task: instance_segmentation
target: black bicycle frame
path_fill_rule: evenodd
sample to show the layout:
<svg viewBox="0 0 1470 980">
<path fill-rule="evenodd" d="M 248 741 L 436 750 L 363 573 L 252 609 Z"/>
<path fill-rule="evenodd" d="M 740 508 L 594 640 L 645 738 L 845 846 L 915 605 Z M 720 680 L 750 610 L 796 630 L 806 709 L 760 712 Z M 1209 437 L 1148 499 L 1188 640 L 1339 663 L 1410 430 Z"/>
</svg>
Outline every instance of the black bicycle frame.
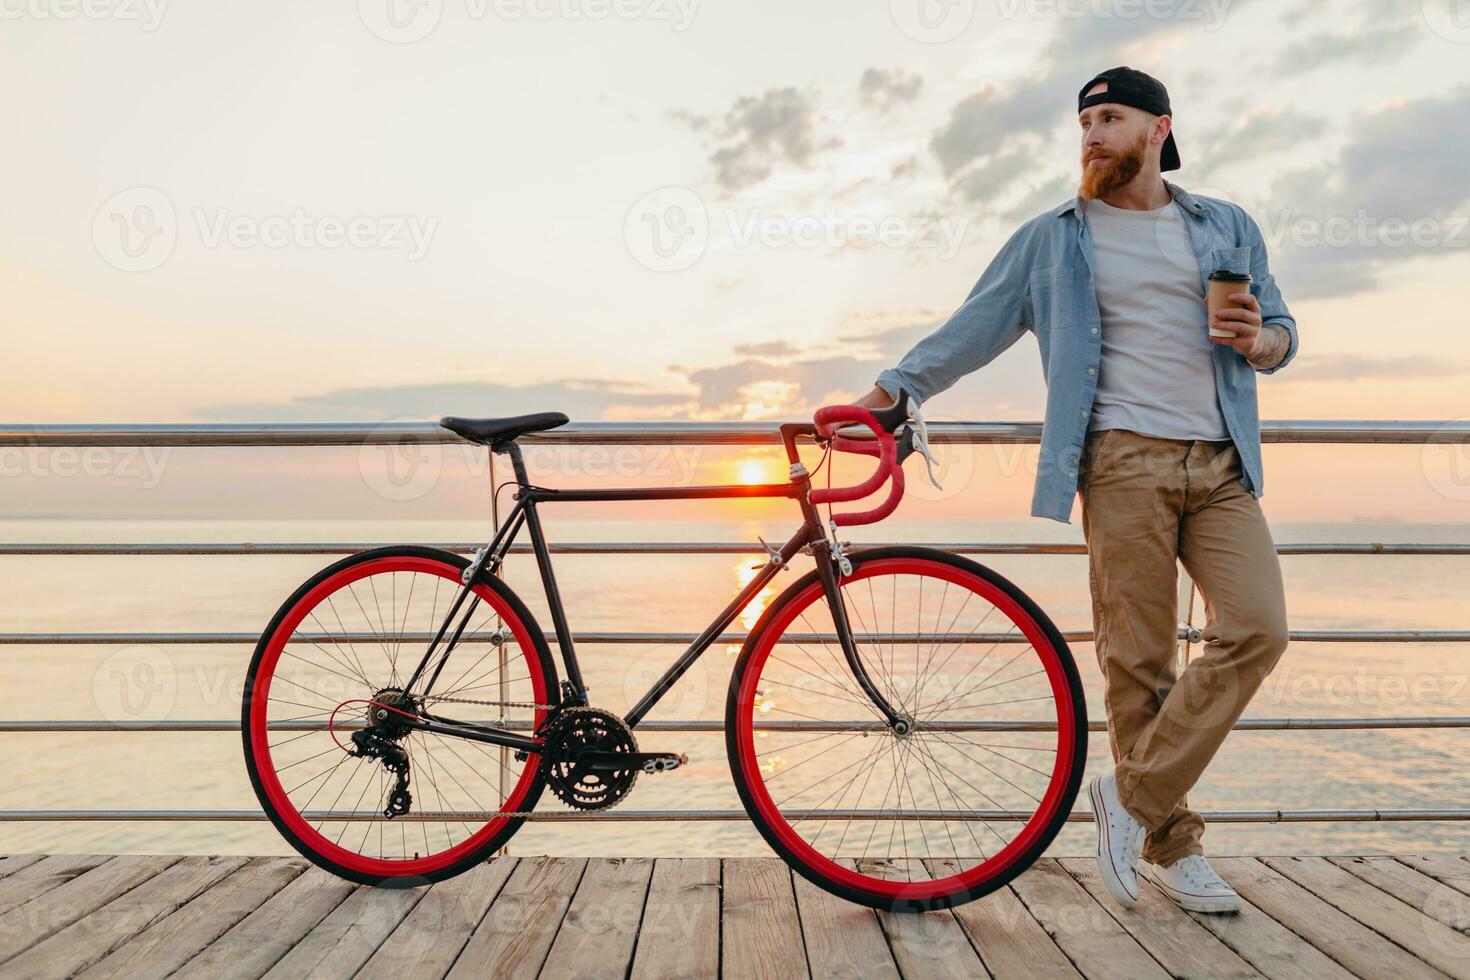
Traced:
<svg viewBox="0 0 1470 980">
<path fill-rule="evenodd" d="M 726 485 L 608 489 L 556 489 L 530 485 L 519 446 L 513 441 L 491 450 L 509 454 L 519 486 L 514 510 L 487 546 L 478 551 L 462 577 L 462 586 L 438 631 L 403 689 L 414 697 L 427 698 L 480 600 L 471 590 L 479 577 L 500 567 L 522 523 L 528 527 L 562 658 L 565 676 L 560 704 L 586 705 L 587 696 L 537 508 L 540 503 L 762 497 L 790 497 L 800 504 L 804 523 L 644 695 L 623 718 L 630 728 L 636 726 L 752 600 L 805 547 L 811 548 L 845 658 L 857 682 L 891 726 L 905 722 L 877 690 L 861 661 L 841 597 L 829 541 L 816 508 L 809 500 L 810 476 L 804 472 L 784 484 Z M 539 741 L 505 730 L 418 712 L 421 718 L 409 727 L 532 752 L 539 751 Z M 795 437 L 815 435 L 812 424 L 789 423 L 779 426 L 790 463 L 800 463 Z M 457 622 L 432 671 L 427 668 L 466 601 L 469 605 Z M 413 688 L 428 671 L 428 678 L 421 692 Z"/>
</svg>

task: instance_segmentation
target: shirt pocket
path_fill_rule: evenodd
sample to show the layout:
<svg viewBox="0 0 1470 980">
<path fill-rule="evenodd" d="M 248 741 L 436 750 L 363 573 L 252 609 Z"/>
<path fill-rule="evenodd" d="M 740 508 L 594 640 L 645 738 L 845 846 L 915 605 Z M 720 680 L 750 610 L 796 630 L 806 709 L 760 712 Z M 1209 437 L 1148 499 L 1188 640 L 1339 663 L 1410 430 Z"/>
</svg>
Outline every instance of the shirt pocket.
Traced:
<svg viewBox="0 0 1470 980">
<path fill-rule="evenodd" d="M 1204 271 L 1207 278 L 1213 272 L 1222 270 L 1234 273 L 1249 273 L 1251 262 L 1251 246 L 1240 246 L 1224 247 L 1212 249 L 1210 253 L 1210 267 Z"/>
<path fill-rule="evenodd" d="M 1038 332 L 1064 331 L 1071 326 L 1074 319 L 1072 306 L 1073 300 L 1074 274 L 1069 264 L 1059 264 L 1035 270 L 1030 276 L 1028 292 L 1032 311 L 1033 320 Z"/>
</svg>

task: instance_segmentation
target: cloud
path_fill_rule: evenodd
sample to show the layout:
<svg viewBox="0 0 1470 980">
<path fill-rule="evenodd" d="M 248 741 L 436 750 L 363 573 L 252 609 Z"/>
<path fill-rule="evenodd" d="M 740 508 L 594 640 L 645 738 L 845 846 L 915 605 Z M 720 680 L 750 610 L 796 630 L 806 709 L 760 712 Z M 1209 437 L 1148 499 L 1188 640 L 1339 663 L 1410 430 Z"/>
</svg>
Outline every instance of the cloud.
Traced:
<svg viewBox="0 0 1470 980">
<path fill-rule="evenodd" d="M 803 347 L 783 339 L 737 344 L 732 359 L 703 366 L 668 365 L 667 374 L 683 382 L 662 387 L 573 377 L 520 386 L 485 382 L 359 387 L 301 396 L 285 403 L 238 403 L 207 406 L 195 412 L 195 418 L 237 421 L 379 421 L 401 418 L 435 419 L 448 414 L 491 417 L 557 410 L 578 421 L 658 419 L 685 420 L 806 418 L 817 407 L 866 394 L 881 371 L 898 363 L 906 351 L 946 321 L 948 313 L 931 310 L 869 310 L 851 314 L 836 338 Z M 1001 356 L 1014 358 L 1010 366 L 988 371 L 984 386 L 959 385 L 943 402 L 950 417 L 995 417 L 998 410 L 1023 411 L 1023 417 L 1039 417 L 1043 409 L 1044 389 L 1037 359 L 1021 345 Z M 1029 357 L 1035 371 L 1016 370 Z"/>
<path fill-rule="evenodd" d="M 1254 161 L 1268 153 L 1289 150 L 1303 141 L 1321 136 L 1327 129 L 1327 121 L 1321 117 L 1311 116 L 1290 108 L 1277 111 L 1263 108 L 1251 114 L 1240 124 L 1226 131 L 1215 130 L 1213 135 L 1204 137 L 1197 150 L 1191 152 L 1193 180 L 1206 182 L 1214 173 L 1230 164 Z"/>
<path fill-rule="evenodd" d="M 671 117 L 705 136 L 713 148 L 709 157 L 720 186 L 730 192 L 737 192 L 766 180 L 780 164 L 806 169 L 820 152 L 842 146 L 841 137 L 821 133 L 819 123 L 823 115 L 818 108 L 815 94 L 792 87 L 773 88 L 757 96 L 741 96 L 726 112 L 716 115 L 697 115 L 682 111 L 671 112 Z"/>
<path fill-rule="evenodd" d="M 799 353 L 799 348 L 785 340 L 770 341 L 736 344 L 734 348 L 735 353 L 742 355 L 768 357 L 790 356 Z"/>
<path fill-rule="evenodd" d="M 864 106 L 882 112 L 887 112 L 901 105 L 913 102 L 922 88 L 923 80 L 919 74 L 898 69 L 885 69 L 870 67 L 864 71 L 858 83 L 859 100 Z"/>
<path fill-rule="evenodd" d="M 993 200 L 994 189 L 999 186 L 1009 186 L 1015 179 L 1034 170 L 1036 159 L 1035 154 L 1027 148 L 1019 148 L 994 155 L 981 164 L 967 170 L 952 186 L 965 201 L 987 203 Z"/>
<path fill-rule="evenodd" d="M 1272 256 L 1273 270 L 1291 296 L 1347 295 L 1376 288 L 1380 274 L 1395 263 L 1431 256 L 1464 255 L 1470 251 L 1470 186 L 1464 179 L 1464 160 L 1470 153 L 1470 133 L 1463 124 L 1470 112 L 1470 84 L 1445 95 L 1394 104 L 1373 114 L 1358 117 L 1351 125 L 1348 139 L 1335 161 L 1285 175 L 1272 186 L 1271 200 L 1278 203 L 1256 216 Z"/>
<path fill-rule="evenodd" d="M 1295 42 L 1283 50 L 1277 58 L 1275 71 L 1285 76 L 1299 75 L 1346 60 L 1356 67 L 1384 64 L 1396 60 L 1425 35 L 1421 25 L 1404 24 L 1390 30 L 1366 31 L 1338 34 L 1320 33 Z"/>
<path fill-rule="evenodd" d="M 1038 160 L 1060 126 L 1075 125 L 1076 94 L 1086 81 L 1105 69 L 1133 61 L 1145 42 L 1189 30 L 1200 30 L 1206 7 L 1195 0 L 1160 0 L 1150 5 L 1150 17 L 1059 17 L 1056 33 L 1038 60 L 1038 70 L 1006 86 L 989 85 L 963 98 L 952 107 L 948 122 L 930 136 L 930 149 L 954 189 L 970 203 L 983 204 L 1003 200 L 1026 171 L 1005 164 L 1004 155 L 1029 151 Z M 993 179 L 977 183 L 971 175 L 972 167 Z"/>
<path fill-rule="evenodd" d="M 1044 182 L 1034 188 L 1016 203 L 1002 212 L 1001 216 L 1008 221 L 1018 221 L 1028 219 L 1049 208 L 1053 208 L 1076 196 L 1078 179 L 1072 176 L 1059 176 Z"/>
</svg>

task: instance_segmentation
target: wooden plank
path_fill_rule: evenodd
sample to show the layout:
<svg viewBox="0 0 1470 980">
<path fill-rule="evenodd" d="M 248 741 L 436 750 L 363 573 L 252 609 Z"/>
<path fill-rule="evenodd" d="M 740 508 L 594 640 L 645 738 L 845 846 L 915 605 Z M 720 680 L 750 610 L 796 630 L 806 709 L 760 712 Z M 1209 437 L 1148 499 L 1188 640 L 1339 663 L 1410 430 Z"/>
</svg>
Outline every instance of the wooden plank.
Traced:
<svg viewBox="0 0 1470 980">
<path fill-rule="evenodd" d="M 413 887 L 359 887 L 353 891 L 273 965 L 266 975 L 274 980 L 298 980 L 309 977 L 346 977 L 354 975 L 429 891 L 427 883 Z"/>
<path fill-rule="evenodd" d="M 1271 980 L 1297 980 L 1306 976 L 1318 980 L 1352 980 L 1353 975 L 1322 953 L 1315 947 L 1250 902 L 1243 899 L 1241 911 L 1230 914 L 1187 912 L 1197 922 Z M 1142 881 L 1141 890 L 1164 895 L 1152 882 Z"/>
<path fill-rule="evenodd" d="M 1470 863 L 1459 857 L 1448 855 L 1419 855 L 1417 856 L 1401 856 L 1396 859 L 1417 871 L 1435 878 L 1443 884 L 1464 894 L 1470 895 Z"/>
<path fill-rule="evenodd" d="M 456 978 L 476 978 L 488 976 L 534 976 L 539 972 L 558 931 L 587 863 L 585 859 L 529 857 L 520 859 L 505 885 L 469 939 L 448 976 Z"/>
<path fill-rule="evenodd" d="M 1462 893 L 1388 856 L 1343 856 L 1328 858 L 1333 864 L 1407 903 L 1422 913 L 1462 932 L 1470 928 L 1470 899 Z"/>
<path fill-rule="evenodd" d="M 245 857 L 197 857 L 186 857 L 36 945 L 7 963 L 4 970 L 15 975 L 30 977 L 68 977 L 92 964 L 149 926 L 188 902 L 212 885 L 245 863 Z"/>
<path fill-rule="evenodd" d="M 174 976 L 208 978 L 259 977 L 290 950 L 292 946 L 340 904 L 357 886 L 320 868 L 310 867 L 186 963 Z"/>
<path fill-rule="evenodd" d="M 49 891 L 0 917 L 0 962 L 6 961 L 91 913 L 116 898 L 141 884 L 180 860 L 179 856 L 122 856 L 113 858 Z"/>
<path fill-rule="evenodd" d="M 498 857 L 455 877 L 434 884 L 406 918 L 382 944 L 359 972 L 362 977 L 392 977 L 398 980 L 440 979 L 446 974 L 516 866 L 515 857 Z"/>
<path fill-rule="evenodd" d="M 1381 937 L 1278 872 L 1253 858 L 1218 858 L 1210 863 L 1244 898 L 1311 943 L 1324 954 L 1352 972 L 1363 976 L 1440 977 L 1439 972 Z"/>
<path fill-rule="evenodd" d="M 721 882 L 720 861 L 710 858 L 660 858 L 655 863 L 631 973 L 633 980 L 679 980 L 717 975 L 719 966 Z"/>
<path fill-rule="evenodd" d="M 221 935 L 258 908 L 306 868 L 305 862 L 296 858 L 255 858 L 201 895 L 136 936 L 81 974 L 89 980 L 146 976 L 166 976 L 195 956 Z"/>
<path fill-rule="evenodd" d="M 749 858 L 723 862 L 721 975 L 726 978 L 804 977 L 808 975 L 805 951 L 800 931 L 790 870 L 779 858 Z"/>
<path fill-rule="evenodd" d="M 1451 976 L 1470 978 L 1470 939 L 1449 927 L 1320 857 L 1265 857 L 1263 862 L 1348 915 L 1401 946 L 1420 959 Z"/>
<path fill-rule="evenodd" d="M 40 861 L 19 869 L 0 881 L 0 913 L 5 913 L 97 867 L 111 859 L 108 855 L 50 855 Z"/>
<path fill-rule="evenodd" d="M 1109 978 L 1168 978 L 1167 974 L 1139 943 L 1075 880 L 1053 859 L 1042 859 L 1014 880 L 1010 885 L 1032 914 L 1083 975 L 1093 980 Z"/>
<path fill-rule="evenodd" d="M 1000 980 L 1004 978 L 1026 978 L 1030 980 L 1077 980 L 1080 976 L 1069 960 L 1008 886 L 954 908 L 954 915 L 966 932 L 990 974 Z M 926 864 L 933 875 L 946 876 L 963 870 L 957 862 L 937 860 Z"/>
<path fill-rule="evenodd" d="M 989 977 L 988 973 L 963 928 L 950 910 L 925 912 L 880 910 L 876 913 L 886 935 L 899 971 L 905 976 L 942 977 Z M 856 866 L 866 874 L 901 881 L 928 880 L 932 876 L 920 861 L 907 859 L 862 859 Z"/>
<path fill-rule="evenodd" d="M 899 977 L 898 968 L 874 909 L 844 900 L 813 884 L 798 874 L 792 876 L 806 951 L 812 978 Z"/>
<path fill-rule="evenodd" d="M 3 877 L 37 862 L 43 859 L 45 855 L 35 854 L 19 854 L 0 857 L 0 877 Z"/>
<path fill-rule="evenodd" d="M 1156 887 L 1144 888 L 1141 878 L 1139 900 L 1132 909 L 1123 910 L 1111 902 L 1094 858 L 1065 858 L 1059 862 L 1119 923 L 1149 954 L 1174 976 L 1190 974 L 1227 978 L 1260 978 L 1260 973 L 1207 930 Z"/>
<path fill-rule="evenodd" d="M 597 858 L 590 860 L 543 967 L 543 973 L 549 977 L 624 976 L 633 956 L 653 868 L 653 860 L 644 858 Z"/>
</svg>

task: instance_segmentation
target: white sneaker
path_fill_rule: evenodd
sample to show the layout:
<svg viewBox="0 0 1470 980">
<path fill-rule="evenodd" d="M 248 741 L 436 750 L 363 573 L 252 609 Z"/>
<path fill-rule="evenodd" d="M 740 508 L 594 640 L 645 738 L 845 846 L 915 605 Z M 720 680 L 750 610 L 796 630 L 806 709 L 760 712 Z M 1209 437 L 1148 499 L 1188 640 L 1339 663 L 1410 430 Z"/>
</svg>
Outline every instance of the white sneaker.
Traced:
<svg viewBox="0 0 1470 980">
<path fill-rule="evenodd" d="M 1131 908 L 1139 898 L 1136 868 L 1147 829 L 1124 808 L 1117 793 L 1114 773 L 1093 778 L 1089 784 L 1089 796 L 1098 832 L 1098 860 L 1101 877 L 1110 894 L 1125 908 Z"/>
<path fill-rule="evenodd" d="M 1242 902 L 1238 894 L 1215 872 L 1202 855 L 1190 854 L 1165 867 L 1143 861 L 1142 872 L 1182 908 L 1202 912 L 1228 912 L 1241 910 Z"/>
</svg>

